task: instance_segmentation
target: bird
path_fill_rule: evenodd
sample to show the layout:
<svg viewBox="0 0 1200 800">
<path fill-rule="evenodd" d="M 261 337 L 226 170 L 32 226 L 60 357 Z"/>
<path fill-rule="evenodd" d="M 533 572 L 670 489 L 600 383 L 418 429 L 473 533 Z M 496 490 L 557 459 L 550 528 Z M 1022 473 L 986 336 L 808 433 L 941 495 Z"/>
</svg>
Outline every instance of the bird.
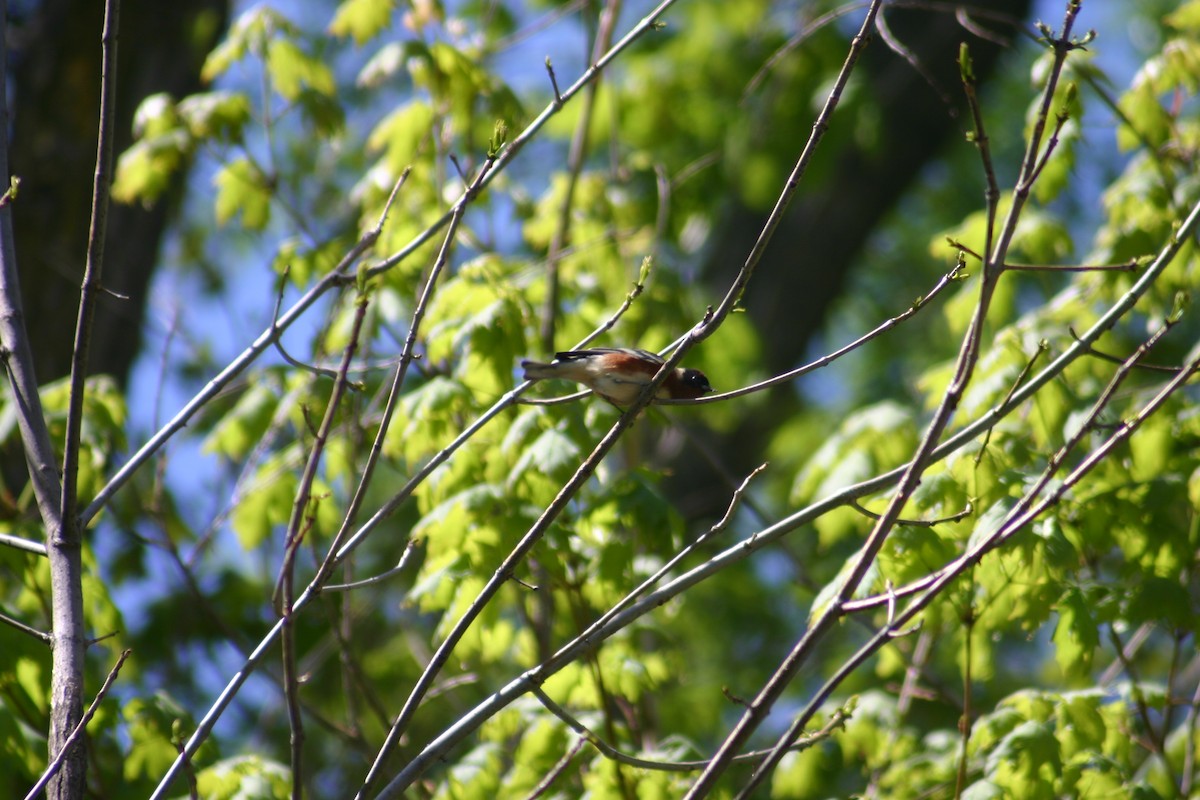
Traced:
<svg viewBox="0 0 1200 800">
<path fill-rule="evenodd" d="M 646 350 L 627 348 L 596 348 L 592 349 L 558 352 L 550 363 L 527 360 L 521 362 L 526 380 L 563 379 L 580 383 L 602 398 L 618 406 L 627 406 L 633 404 L 664 363 L 663 358 Z M 660 386 L 655 399 L 695 399 L 713 391 L 707 377 L 697 369 L 675 368 Z"/>
</svg>

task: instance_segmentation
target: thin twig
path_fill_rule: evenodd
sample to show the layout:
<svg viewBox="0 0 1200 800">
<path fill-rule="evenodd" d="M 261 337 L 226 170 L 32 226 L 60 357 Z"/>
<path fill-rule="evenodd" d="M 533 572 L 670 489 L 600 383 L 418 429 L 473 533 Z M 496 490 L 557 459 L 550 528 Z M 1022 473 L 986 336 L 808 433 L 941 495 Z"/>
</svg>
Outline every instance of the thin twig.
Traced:
<svg viewBox="0 0 1200 800">
<path fill-rule="evenodd" d="M 329 369 L 306 364 L 292 357 L 284 347 L 280 336 L 276 336 L 274 340 L 274 347 L 286 363 L 300 370 L 328 378 L 336 378 L 337 374 L 336 370 Z M 280 275 L 272 319 L 272 327 L 277 327 L 279 313 L 281 309 L 291 265 L 286 265 Z"/>
<path fill-rule="evenodd" d="M 957 117 L 957 111 L 949 94 L 938 82 L 930 70 L 925 67 L 915 53 L 903 45 L 891 30 L 886 20 L 885 9 L 881 9 L 876 19 L 876 29 L 881 39 L 894 53 L 902 58 L 925 82 L 928 87 L 936 94 L 951 118 Z"/>
<path fill-rule="evenodd" d="M 330 592 L 349 591 L 355 589 L 377 584 L 385 581 L 398 574 L 408 567 L 409 562 L 419 543 L 417 539 L 410 539 L 403 552 L 396 566 L 380 574 L 367 578 L 351 582 L 339 584 L 326 584 L 321 591 Z"/>
<path fill-rule="evenodd" d="M 32 553 L 44 557 L 48 554 L 44 543 L 30 540 L 17 536 L 5 533 L 0 533 L 0 545 L 7 546 L 19 550 Z"/>
<path fill-rule="evenodd" d="M 94 715 L 101 701 L 105 698 L 119 673 L 122 666 L 131 653 L 131 649 L 124 649 L 120 655 L 116 663 L 108 674 L 100 689 L 86 711 L 65 740 L 62 747 L 45 771 L 26 796 L 25 800 L 32 800 L 40 795 L 62 766 L 66 759 L 82 736 L 87 725 Z"/>
<path fill-rule="evenodd" d="M 1164 748 L 1164 739 L 1169 723 L 1164 720 L 1162 732 L 1157 731 L 1151 716 L 1151 710 L 1147 704 L 1137 672 L 1132 661 L 1126 657 L 1124 646 L 1115 625 L 1107 624 L 1108 632 L 1118 659 L 1125 673 L 1128 677 L 1134 709 L 1144 729 L 1143 747 L 1157 758 L 1159 768 L 1163 770 L 1171 786 L 1178 786 L 1179 782 Z M 1166 688 L 1169 696 L 1171 683 L 1167 681 Z"/>
<path fill-rule="evenodd" d="M 919 683 L 923 672 L 934 649 L 933 645 L 939 638 L 931 629 L 922 632 L 913 650 L 912 658 L 906 666 L 904 678 L 896 699 L 894 723 L 888 726 L 885 744 L 879 749 L 884 753 L 892 752 L 906 728 L 905 719 L 910 711 L 913 700 L 920 694 Z M 871 800 L 879 795 L 879 782 L 889 762 L 885 760 L 872 770 L 866 791 L 862 794 L 865 800 Z M 890 619 L 895 615 L 888 615 Z"/>
<path fill-rule="evenodd" d="M 1112 264 L 1084 264 L 1080 265 L 1062 264 L 1036 264 L 1006 263 L 1002 267 L 1007 271 L 1035 271 L 1072 273 L 1113 271 L 1134 272 L 1140 268 L 1140 259 L 1134 258 L 1125 262 Z"/>
<path fill-rule="evenodd" d="M 92 330 L 98 291 L 102 283 L 110 194 L 115 120 L 117 52 L 120 0 L 107 0 L 102 45 L 102 83 L 99 114 L 99 128 L 86 259 L 72 351 L 69 396 L 64 447 L 61 510 L 61 516 L 72 535 L 77 535 L 76 513 L 80 442 Z"/>
<path fill-rule="evenodd" d="M 961 268 L 957 266 L 940 278 L 929 293 L 919 298 L 904 312 L 885 321 L 854 341 L 809 363 L 762 381 L 731 391 L 707 395 L 701 398 L 686 400 L 661 398 L 656 400 L 656 405 L 700 405 L 722 401 L 758 392 L 782 384 L 826 366 L 882 335 L 913 316 L 925 307 L 947 287 L 961 278 Z"/>
<path fill-rule="evenodd" d="M 977 619 L 973 608 L 968 608 L 964 614 L 963 647 L 963 708 L 959 722 L 960 742 L 954 799 L 959 800 L 966 787 L 968 769 L 969 747 L 972 724 L 971 714 L 973 647 L 973 638 Z"/>
<path fill-rule="evenodd" d="M 298 485 L 286 534 L 284 557 L 276 587 L 280 606 L 279 610 L 285 622 L 282 633 L 284 685 L 289 721 L 293 800 L 303 800 L 303 753 L 304 731 L 299 699 L 299 679 L 296 662 L 293 606 L 294 602 L 294 571 L 295 557 L 306 532 L 312 525 L 312 486 L 342 400 L 348 385 L 348 372 L 358 346 L 368 305 L 368 296 L 364 290 L 357 299 L 352 328 L 325 412 L 316 435 Z"/>
<path fill-rule="evenodd" d="M 651 575 L 614 605 L 588 628 L 593 629 L 603 626 L 647 592 L 694 552 L 727 529 L 744 500 L 751 481 L 767 468 L 767 464 L 763 463 L 746 476 L 733 493 L 726 511 L 722 518 L 694 541 L 683 548 Z"/>
<path fill-rule="evenodd" d="M 1102 351 L 1089 344 L 1084 344 L 1087 353 L 1101 360 L 1117 364 L 1122 364 L 1125 360 L 1106 352 Z M 1143 364 L 1139 363 L 1137 367 L 1142 370 L 1172 374 L 1176 374 L 1183 368 L 1179 367 L 1153 364 Z M 1081 342 L 1073 327 L 1069 326 L 1068 331 L 1073 340 Z"/>
<path fill-rule="evenodd" d="M 326 555 L 310 585 L 318 590 L 324 584 L 341 558 L 343 550 L 342 544 L 349 532 L 365 499 L 370 480 L 382 454 L 384 441 L 400 397 L 402 387 L 409 367 L 416 357 L 416 348 L 420 329 L 439 278 L 449 261 L 449 255 L 456 233 L 468 206 L 482 185 L 495 162 L 495 154 L 487 158 L 476 176 L 467 187 L 455 208 L 455 212 L 434 262 L 429 271 L 415 306 L 389 392 L 384 414 L 368 457 L 368 461 L 349 507 L 343 517 L 343 522 L 328 548 Z"/>
<path fill-rule="evenodd" d="M 1059 138 L 1067 122 L 1070 118 L 1069 109 L 1065 106 L 1055 115 L 1055 126 L 1047 143 L 1046 147 L 1034 169 L 1030 179 L 1030 185 L 1040 176 L 1056 149 L 1059 142 Z M 1068 92 L 1074 92 L 1074 85 L 1069 85 Z"/>
<path fill-rule="evenodd" d="M 298 484 L 285 537 L 285 551 L 275 589 L 277 611 L 287 616 L 292 613 L 294 560 L 305 531 L 304 520 L 306 512 L 313 501 L 312 486 L 342 400 L 348 386 L 348 372 L 360 339 L 368 305 L 366 293 L 357 299 L 349 340 L 344 350 L 341 364 L 336 373 L 334 385 L 321 422 L 316 434 Z"/>
<path fill-rule="evenodd" d="M 4 613 L 0 613 L 0 622 L 6 624 L 47 644 L 52 644 L 54 639 L 51 633 L 42 631 L 27 625 L 12 617 Z"/>
<path fill-rule="evenodd" d="M 541 687 L 533 687 L 532 692 L 545 708 L 557 717 L 580 736 L 580 740 L 591 744 L 604 756 L 617 763 L 640 769 L 667 772 L 695 772 L 704 768 L 710 763 L 706 760 L 682 761 L 667 761 L 647 759 L 629 755 L 610 745 L 559 704 L 549 697 Z M 837 708 L 822 728 L 799 739 L 793 746 L 792 752 L 802 751 L 832 736 L 835 731 L 843 727 L 851 715 L 846 708 Z M 734 756 L 733 763 L 755 763 L 768 755 L 770 750 L 757 750 Z"/>
<path fill-rule="evenodd" d="M 1197 729 L 1200 724 L 1200 681 L 1192 695 L 1187 715 L 1183 724 L 1185 732 L 1184 764 L 1179 786 L 1182 796 L 1191 797 L 1195 779 Z"/>
<path fill-rule="evenodd" d="M 1007 392 L 1002 404 L 1007 404 L 1018 390 L 1024 383 L 1039 357 L 1048 351 L 1048 343 L 1040 339 L 1037 349 L 1032 356 L 1027 359 L 1025 364 Z M 988 428 L 980 447 L 974 457 L 974 461 L 976 465 L 980 464 L 990 445 L 991 438 L 994 428 Z"/>
<path fill-rule="evenodd" d="M 584 736 L 579 736 L 575 743 L 547 773 L 544 777 L 534 788 L 525 800 L 536 800 L 548 792 L 560 775 L 564 773 L 574 759 L 587 743 L 588 739 Z"/>
<path fill-rule="evenodd" d="M 912 527 L 935 527 L 940 524 L 945 524 L 955 522 L 970 516 L 974 509 L 972 503 L 968 502 L 966 506 L 960 511 L 945 517 L 929 520 L 897 518 L 896 525 Z M 880 515 L 865 508 L 856 499 L 847 503 L 854 509 L 872 520 L 880 520 Z"/>
<path fill-rule="evenodd" d="M 557 105 L 561 106 L 563 102 L 562 96 L 558 84 L 556 76 L 550 57 L 548 55 L 545 59 L 545 65 L 552 85 L 554 96 L 554 100 Z"/>
<path fill-rule="evenodd" d="M 549 247 L 546 265 L 546 294 L 542 310 L 541 343 L 545 352 L 553 352 L 560 301 L 560 281 L 559 268 L 562 257 L 561 252 L 569 241 L 575 192 L 586 158 L 593 115 L 601 82 L 598 78 L 587 86 L 569 146 L 566 169 L 566 181 Z M 610 47 L 622 0 L 607 0 L 601 15 L 591 51 L 591 59 L 598 59 Z M 552 67 L 547 57 L 546 64 L 554 89 L 556 102 L 561 105 L 561 97 Z"/>
</svg>

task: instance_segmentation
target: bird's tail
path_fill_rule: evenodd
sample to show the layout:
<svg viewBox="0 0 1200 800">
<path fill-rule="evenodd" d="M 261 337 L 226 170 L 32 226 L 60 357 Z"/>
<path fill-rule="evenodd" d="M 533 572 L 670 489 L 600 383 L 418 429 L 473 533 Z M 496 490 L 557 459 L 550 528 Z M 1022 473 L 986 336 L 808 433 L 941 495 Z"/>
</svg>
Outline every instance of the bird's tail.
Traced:
<svg viewBox="0 0 1200 800">
<path fill-rule="evenodd" d="M 521 365 L 524 370 L 523 378 L 526 380 L 534 380 L 549 379 L 558 377 L 557 371 L 554 365 L 547 363 L 528 360 L 522 360 Z"/>
</svg>

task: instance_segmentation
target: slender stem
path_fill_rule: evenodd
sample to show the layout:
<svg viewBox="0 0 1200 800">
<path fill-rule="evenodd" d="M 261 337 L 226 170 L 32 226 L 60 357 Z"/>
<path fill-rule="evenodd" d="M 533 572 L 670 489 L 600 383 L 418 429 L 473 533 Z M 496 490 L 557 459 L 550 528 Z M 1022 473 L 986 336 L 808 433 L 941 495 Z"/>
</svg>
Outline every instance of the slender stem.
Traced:
<svg viewBox="0 0 1200 800">
<path fill-rule="evenodd" d="M 329 548 L 326 557 L 310 584 L 317 589 L 325 583 L 334 568 L 349 551 L 342 546 L 363 502 L 374 470 L 382 453 L 384 442 L 399 399 L 403 383 L 410 367 L 416 356 L 416 345 L 422 323 L 440 275 L 448 263 L 450 248 L 467 207 L 476 196 L 494 165 L 496 158 L 490 157 L 484 163 L 476 177 L 468 186 L 454 208 L 451 220 L 441 246 L 418 297 L 390 389 L 382 420 L 371 449 L 366 467 L 342 523 Z"/>
<path fill-rule="evenodd" d="M 738 389 L 689 400 L 657 399 L 655 405 L 700 405 L 732 399 L 761 391 L 792 380 L 824 367 L 882 335 L 913 316 L 924 308 L 948 286 L 959 280 L 960 268 L 956 267 L 950 272 L 943 275 L 928 293 L 903 312 L 886 320 L 867 333 L 842 347 L 801 366 L 759 382 Z"/>
<path fill-rule="evenodd" d="M 301 800 L 303 793 L 303 745 L 305 737 L 299 695 L 299 678 L 297 666 L 293 609 L 295 557 L 306 532 L 312 523 L 312 488 L 323 453 L 348 384 L 348 373 L 359 342 L 368 304 L 366 294 L 358 297 L 351 332 L 326 410 L 309 453 L 297 490 L 286 535 L 285 551 L 280 576 L 280 598 L 284 620 L 282 648 L 285 695 L 289 717 L 293 800 Z"/>
<path fill-rule="evenodd" d="M 546 295 L 542 313 L 542 347 L 548 353 L 556 352 L 554 342 L 560 295 L 559 265 L 570 237 L 570 225 L 576 187 L 586 159 L 593 116 L 600 83 L 598 79 L 589 83 L 583 99 L 579 117 L 569 146 L 566 176 L 567 180 L 546 263 Z M 607 0 L 592 47 L 591 60 L 598 60 L 611 45 L 615 25 L 621 6 L 621 0 Z M 550 75 L 558 96 L 556 81 L 552 69 Z"/>
<path fill-rule="evenodd" d="M 101 701 L 106 697 L 126 660 L 133 651 L 126 649 L 120 655 L 88 708 L 65 741 L 62 748 L 39 779 L 27 794 L 25 800 L 33 800 L 38 797 L 62 767 L 81 739 L 88 723 L 94 715 Z"/>
<path fill-rule="evenodd" d="M 48 554 L 44 543 L 29 540 L 15 535 L 4 533 L 0 533 L 0 545 L 7 546 L 19 550 L 32 553 L 44 557 Z"/>
<path fill-rule="evenodd" d="M 69 402 L 65 434 L 61 515 L 67 525 L 73 527 L 77 508 L 77 486 L 81 429 L 92 328 L 96 304 L 101 287 L 110 195 L 115 117 L 116 69 L 120 0 L 107 0 L 103 34 L 102 87 L 99 113 L 100 120 L 86 261 L 81 291 L 72 356 Z"/>
<path fill-rule="evenodd" d="M 45 644 L 53 644 L 54 640 L 52 634 L 34 628 L 6 614 L 0 613 L 0 622 L 8 625 L 13 628 L 33 637 L 41 641 Z"/>
<path fill-rule="evenodd" d="M 958 800 L 965 789 L 968 771 L 968 751 L 972 725 L 971 715 L 972 679 L 973 640 L 976 618 L 974 608 L 968 607 L 963 620 L 963 680 L 963 708 L 959 723 L 961 741 L 957 768 L 954 798 Z"/>
<path fill-rule="evenodd" d="M 704 760 L 682 761 L 665 761 L 640 758 L 623 753 L 603 740 L 573 715 L 556 702 L 538 686 L 531 691 L 546 709 L 557 717 L 580 736 L 582 741 L 591 744 L 606 757 L 620 764 L 647 770 L 669 772 L 694 772 L 702 769 L 709 763 Z M 838 708 L 821 729 L 804 737 L 793 746 L 793 753 L 805 750 L 828 738 L 837 730 L 843 728 L 851 715 L 847 710 Z M 744 753 L 735 757 L 735 763 L 754 763 L 769 754 L 769 749 Z"/>
<path fill-rule="evenodd" d="M 1185 742 L 1183 771 L 1180 783 L 1180 792 L 1186 797 L 1191 797 L 1194 784 L 1196 759 L 1195 751 L 1198 723 L 1200 723 L 1200 682 L 1198 682 L 1192 696 L 1187 715 L 1184 722 L 1185 734 Z"/>
</svg>

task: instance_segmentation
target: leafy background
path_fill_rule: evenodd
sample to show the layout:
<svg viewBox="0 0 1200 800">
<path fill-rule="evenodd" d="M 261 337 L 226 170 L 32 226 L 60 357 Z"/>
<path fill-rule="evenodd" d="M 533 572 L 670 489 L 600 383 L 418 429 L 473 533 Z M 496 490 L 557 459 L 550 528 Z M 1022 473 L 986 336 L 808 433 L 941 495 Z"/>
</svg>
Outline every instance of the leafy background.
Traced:
<svg viewBox="0 0 1200 800">
<path fill-rule="evenodd" d="M 127 208 L 174 208 L 140 333 L 140 360 L 89 381 L 79 493 L 86 503 L 106 489 L 118 466 L 255 338 L 317 287 L 320 295 L 272 346 L 215 390 L 185 427 L 115 491 L 87 534 L 86 623 L 94 636 L 87 687 L 98 687 L 122 648 L 134 651 L 88 728 L 91 790 L 99 796 L 151 795 L 221 690 L 280 619 L 274 593 L 295 536 L 295 595 L 319 572 L 370 463 L 375 465 L 348 528 L 371 527 L 323 584 L 368 584 L 313 594 L 194 753 L 170 793 L 213 797 L 353 795 L 379 754 L 379 789 L 526 671 L 544 663 L 699 538 L 656 586 L 723 557 L 722 566 L 546 672 L 539 691 L 506 698 L 406 788 L 413 797 L 680 797 L 699 774 L 623 763 L 590 739 L 647 762 L 708 760 L 791 649 L 820 616 L 876 523 L 860 509 L 838 502 L 743 558 L 727 556 L 767 529 L 910 460 L 951 379 L 953 360 L 979 302 L 980 263 L 959 253 L 985 250 L 985 178 L 955 62 L 965 38 L 985 75 L 980 99 L 1004 216 L 1054 55 L 1029 18 L 1060 26 L 1060 5 L 1000 4 L 1018 20 L 981 13 L 966 27 L 938 4 L 888 11 L 849 83 L 790 212 L 737 311 L 685 357 L 722 391 L 745 386 L 825 354 L 918 304 L 918 313 L 831 366 L 770 390 L 705 406 L 651 409 L 629 429 L 486 604 L 479 594 L 620 415 L 599 400 L 505 407 L 425 477 L 402 489 L 518 383 L 517 361 L 578 343 L 637 295 L 600 342 L 664 349 L 722 300 L 808 135 L 865 9 L 831 4 L 680 2 L 559 110 L 468 205 L 461 193 L 591 62 L 651 10 L 646 4 L 346 3 L 240 7 L 199 71 L 202 89 L 140 96 L 111 192 Z M 808 747 L 785 756 L 761 791 L 774 797 L 1184 797 L 1196 792 L 1197 426 L 1194 389 L 1182 388 L 1033 523 L 1013 530 L 818 704 Z M 1200 3 L 1085 4 L 1074 35 L 1098 35 L 1068 55 L 1051 109 L 1064 118 L 1013 236 L 1009 264 L 1138 264 L 1137 270 L 1006 272 L 987 311 L 980 359 L 946 433 L 951 436 L 999 405 L 1122 298 L 1195 207 Z M 859 588 L 864 610 L 841 614 L 746 745 L 770 748 L 830 678 L 914 596 L 905 592 L 999 530 L 1065 442 L 1080 442 L 1053 478 L 1060 482 L 1165 386 L 1173 374 L 1137 370 L 1092 414 L 1118 365 L 1095 354 L 1074 360 L 982 434 L 927 468 L 901 517 L 940 523 L 894 527 Z M 21 797 L 45 767 L 50 652 L 33 638 L 3 626 L 0 721 L 5 792 Z M 1189 229 L 1177 255 L 1095 349 L 1123 360 L 1171 320 L 1147 361 L 1176 366 L 1195 358 L 1195 234 Z M 3 614 L 43 630 L 50 626 L 46 559 L 3 547 Z M 903 75 L 930 96 L 936 134 L 896 125 L 889 99 Z M 27 486 L 7 470 L 4 532 L 35 541 L 42 530 Z M 397 742 L 387 732 L 424 673 L 433 680 Z M 67 397 L 62 381 L 43 388 L 50 429 L 61 437 Z M 472 606 L 479 613 L 437 671 L 433 655 Z M 358 267 L 328 277 L 388 208 Z M 753 766 L 734 765 L 714 790 L 731 796 L 747 784 Z M 709 536 L 747 474 L 764 462 L 727 524 Z M 936 23 L 954 30 L 931 51 L 906 48 Z M 857 495 L 860 507 L 882 513 L 891 485 Z M 416 354 L 389 404 L 398 357 L 409 340 Z M 989 62 L 977 24 L 1009 42 Z M 924 161 L 906 154 L 927 136 L 941 143 Z M 18 455 L 11 400 L 2 433 Z M 352 371 L 337 378 L 338 361 L 353 343 Z M 593 732 L 582 737 L 554 709 Z M 950 286 L 921 302 L 946 273 Z"/>
</svg>

